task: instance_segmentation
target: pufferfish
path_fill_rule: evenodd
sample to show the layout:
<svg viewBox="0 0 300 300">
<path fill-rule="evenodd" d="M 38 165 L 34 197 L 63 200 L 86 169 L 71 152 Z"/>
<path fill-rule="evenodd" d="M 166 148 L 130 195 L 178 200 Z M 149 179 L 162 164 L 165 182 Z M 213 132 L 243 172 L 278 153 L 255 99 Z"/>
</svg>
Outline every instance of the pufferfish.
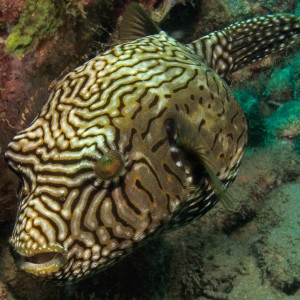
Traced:
<svg viewBox="0 0 300 300">
<path fill-rule="evenodd" d="M 18 133 L 9 144 L 5 155 L 9 165 L 21 178 L 18 212 L 10 243 L 17 264 L 21 270 L 34 275 L 60 282 L 77 280 L 111 265 L 130 253 L 139 245 L 157 235 L 180 227 L 202 216 L 220 201 L 229 206 L 232 199 L 227 189 L 236 177 L 247 140 L 247 125 L 243 112 L 226 83 L 227 75 L 292 43 L 300 32 L 300 19 L 290 14 L 279 14 L 257 17 L 231 25 L 220 31 L 216 31 L 189 44 L 183 45 L 162 31 L 139 5 L 133 3 L 128 6 L 121 24 L 119 44 L 83 64 L 60 80 L 50 94 L 48 100 L 38 115 L 28 128 Z"/>
</svg>

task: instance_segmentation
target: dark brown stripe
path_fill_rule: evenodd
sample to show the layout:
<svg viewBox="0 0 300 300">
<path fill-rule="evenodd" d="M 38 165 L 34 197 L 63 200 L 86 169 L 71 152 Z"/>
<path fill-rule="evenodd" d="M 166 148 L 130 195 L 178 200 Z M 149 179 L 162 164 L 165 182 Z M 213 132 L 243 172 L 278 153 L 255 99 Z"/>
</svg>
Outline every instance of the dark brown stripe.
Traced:
<svg viewBox="0 0 300 300">
<path fill-rule="evenodd" d="M 154 100 L 149 104 L 149 108 L 151 108 L 156 105 L 159 99 L 159 96 L 157 95 L 155 95 Z"/>
<path fill-rule="evenodd" d="M 144 138 L 145 140 L 146 135 L 149 133 L 150 129 L 151 126 L 154 121 L 161 118 L 164 113 L 165 113 L 167 109 L 165 106 L 165 108 L 161 110 L 159 114 L 149 119 L 147 127 L 145 131 L 141 134 L 143 140 Z"/>
<path fill-rule="evenodd" d="M 151 202 L 154 203 L 154 199 L 151 192 L 146 189 L 142 184 L 140 181 L 140 180 L 137 179 L 135 182 L 135 185 L 141 190 L 146 193 Z"/>
<path fill-rule="evenodd" d="M 213 150 L 216 144 L 217 140 L 219 136 L 222 132 L 222 127 L 217 134 L 215 136 L 211 150 L 212 149 Z"/>
<path fill-rule="evenodd" d="M 151 150 L 153 153 L 157 152 L 160 147 L 163 146 L 168 139 L 166 138 L 164 138 L 160 140 L 153 146 L 152 146 Z"/>
<path fill-rule="evenodd" d="M 179 183 L 180 183 L 183 188 L 185 188 L 185 187 L 179 176 L 171 170 L 169 166 L 165 163 L 163 163 L 163 167 L 166 172 L 176 178 Z"/>
<path fill-rule="evenodd" d="M 202 119 L 198 127 L 198 131 L 200 132 L 202 128 L 205 124 L 206 123 L 205 119 Z"/>
<path fill-rule="evenodd" d="M 233 123 L 235 118 L 238 116 L 239 112 L 238 109 L 235 114 L 233 116 L 230 121 L 231 123 L 232 125 Z"/>
<path fill-rule="evenodd" d="M 187 88 L 190 82 L 191 82 L 196 78 L 198 74 L 198 70 L 194 70 L 194 72 L 193 76 L 188 79 L 184 85 L 173 90 L 173 93 L 177 93 L 179 91 Z"/>
</svg>

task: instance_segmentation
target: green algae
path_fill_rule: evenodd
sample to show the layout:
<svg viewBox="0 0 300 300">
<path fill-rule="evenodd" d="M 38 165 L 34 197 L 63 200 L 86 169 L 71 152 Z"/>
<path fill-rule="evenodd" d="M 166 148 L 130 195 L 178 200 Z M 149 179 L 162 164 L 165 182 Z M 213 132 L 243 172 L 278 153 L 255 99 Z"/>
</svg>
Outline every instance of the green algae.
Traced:
<svg viewBox="0 0 300 300">
<path fill-rule="evenodd" d="M 244 88 L 246 89 L 241 89 L 233 91 L 234 94 L 242 108 L 245 114 L 247 120 L 248 126 L 248 143 L 250 147 L 256 147 L 264 144 L 266 140 L 267 130 L 265 122 L 265 118 L 261 115 L 260 110 L 260 103 L 258 99 L 250 89 Z"/>
<path fill-rule="evenodd" d="M 232 17 L 233 21 L 237 21 L 236 20 L 249 17 L 251 14 L 251 8 L 248 2 L 249 1 L 241 0 L 223 0 L 222 2 L 224 6 L 225 9 L 228 13 Z"/>
<path fill-rule="evenodd" d="M 299 154 L 300 156 L 300 137 L 296 137 L 298 138 L 295 138 L 295 149 L 298 155 Z"/>
<path fill-rule="evenodd" d="M 263 95 L 268 97 L 277 92 L 283 91 L 288 89 L 291 90 L 294 98 L 300 93 L 300 88 L 298 84 L 298 79 L 300 75 L 300 54 L 297 54 L 287 60 L 284 66 L 276 67 L 272 71 L 266 85 L 264 90 Z"/>
<path fill-rule="evenodd" d="M 295 15 L 299 17 L 300 17 L 300 1 L 298 1 L 295 11 Z"/>
<path fill-rule="evenodd" d="M 268 128 L 269 134 L 271 139 L 278 137 L 295 138 L 300 138 L 300 99 L 296 99 L 295 101 L 291 101 L 285 104 L 280 107 L 270 116 L 266 119 L 266 123 Z"/>
<path fill-rule="evenodd" d="M 265 72 L 233 91 L 236 98 L 243 109 L 246 116 L 249 128 L 249 147 L 263 146 L 273 142 L 278 138 L 283 139 L 291 139 L 295 141 L 295 148 L 299 153 L 300 135 L 300 83 L 299 79 L 300 75 L 300 54 L 295 54 L 289 59 Z"/>
<path fill-rule="evenodd" d="M 20 56 L 35 49 L 41 40 L 44 40 L 54 35 L 63 22 L 62 18 L 63 6 L 63 1 L 47 0 L 48 1 L 39 0 L 29 0 L 19 19 L 18 23 L 12 28 L 8 37 L 5 49 L 6 52 L 15 56 Z"/>
</svg>

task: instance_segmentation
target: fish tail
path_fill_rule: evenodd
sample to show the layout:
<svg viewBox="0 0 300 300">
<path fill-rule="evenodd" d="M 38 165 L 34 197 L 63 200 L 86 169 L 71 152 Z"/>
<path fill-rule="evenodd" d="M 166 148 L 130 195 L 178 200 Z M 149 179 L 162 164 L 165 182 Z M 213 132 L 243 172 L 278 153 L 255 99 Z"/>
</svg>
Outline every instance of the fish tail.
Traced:
<svg viewBox="0 0 300 300">
<path fill-rule="evenodd" d="M 219 31 L 216 31 L 193 42 L 187 45 L 190 48 L 205 61 L 213 69 L 221 76 L 223 77 L 253 62 L 263 58 L 276 51 L 280 50 L 293 43 L 300 33 L 300 18 L 290 14 L 284 14 L 278 13 L 278 14 L 262 16 L 235 23 Z"/>
</svg>

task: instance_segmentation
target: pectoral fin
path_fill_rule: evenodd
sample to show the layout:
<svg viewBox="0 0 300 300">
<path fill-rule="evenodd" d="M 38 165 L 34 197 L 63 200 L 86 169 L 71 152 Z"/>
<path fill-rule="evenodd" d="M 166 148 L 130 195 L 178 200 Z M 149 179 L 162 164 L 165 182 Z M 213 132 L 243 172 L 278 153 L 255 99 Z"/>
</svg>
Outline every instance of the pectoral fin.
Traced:
<svg viewBox="0 0 300 300">
<path fill-rule="evenodd" d="M 225 208 L 232 208 L 232 201 L 231 196 L 226 189 L 226 188 L 216 175 L 218 173 L 220 166 L 218 162 L 214 156 L 211 150 L 205 141 L 201 136 L 197 128 L 188 117 L 178 112 L 170 114 L 170 118 L 173 122 L 173 137 L 178 146 L 187 152 L 195 155 L 197 159 L 199 164 L 203 165 L 205 172 L 205 176 L 210 185 L 221 202 Z"/>
</svg>

